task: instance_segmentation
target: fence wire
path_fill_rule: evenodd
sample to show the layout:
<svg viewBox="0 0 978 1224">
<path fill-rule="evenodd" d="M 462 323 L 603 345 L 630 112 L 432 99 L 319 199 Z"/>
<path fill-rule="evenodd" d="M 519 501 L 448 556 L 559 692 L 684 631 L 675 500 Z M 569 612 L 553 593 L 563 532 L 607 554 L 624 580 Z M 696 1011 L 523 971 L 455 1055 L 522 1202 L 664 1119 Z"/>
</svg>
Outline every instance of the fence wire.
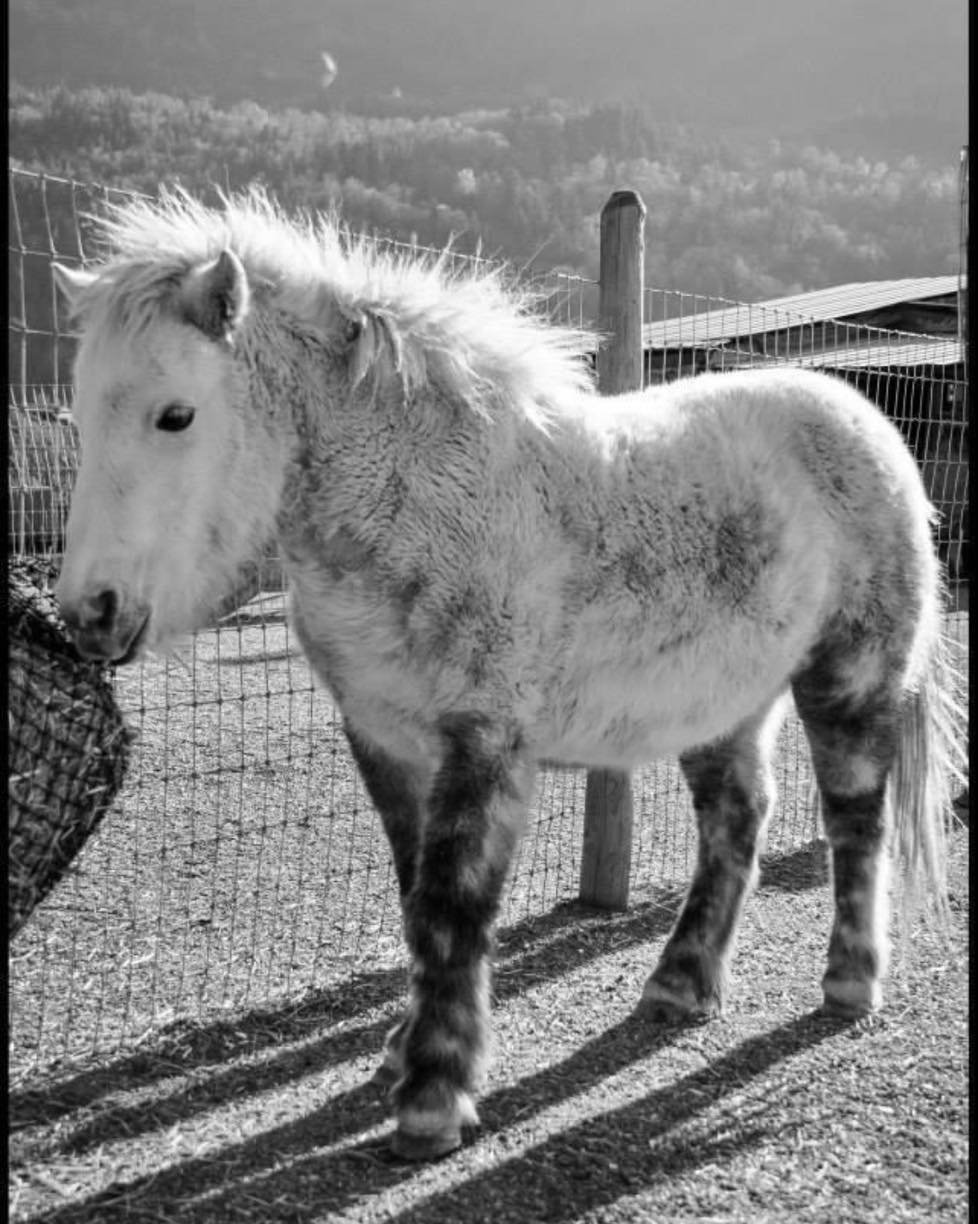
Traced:
<svg viewBox="0 0 978 1224">
<path fill-rule="evenodd" d="M 326 693 L 316 687 L 285 620 L 282 569 L 271 554 L 256 566 L 242 604 L 171 657 L 149 659 L 113 674 L 114 696 L 136 736 L 121 794 L 58 886 L 36 909 L 10 950 L 10 1067 L 14 1081 L 38 1075 L 55 1062 L 99 1057 L 132 1046 L 171 1020 L 193 1020 L 297 997 L 359 973 L 400 963 L 402 946 L 397 890 L 388 849 L 350 757 L 337 713 Z M 101 257 L 90 215 L 127 192 L 11 170 L 8 245 L 10 259 L 9 554 L 56 574 L 77 458 L 68 382 L 75 339 L 54 294 L 51 261 L 85 264 Z M 964 576 L 967 388 L 963 362 L 911 362 L 908 344 L 934 358 L 938 341 L 931 337 L 825 331 L 832 344 L 799 345 L 810 323 L 786 318 L 757 337 L 758 308 L 649 289 L 645 316 L 673 329 L 648 335 L 646 378 L 653 381 L 746 363 L 815 363 L 838 351 L 833 365 L 884 406 L 911 441 L 943 518 L 940 543 L 953 575 Z M 581 770 L 543 772 L 503 908 L 502 925 L 533 917 L 577 895 L 581 862 L 585 776 Z M 632 891 L 637 898 L 686 881 L 696 848 L 691 806 L 675 761 L 661 761 L 635 774 Z M 796 719 L 788 719 L 779 751 L 779 804 L 768 839 L 769 854 L 809 853 L 817 836 L 808 753 Z M 597 285 L 556 270 L 531 277 L 543 309 L 559 321 L 586 327 L 597 313 Z M 965 658 L 966 616 L 951 618 Z M 717 312 L 735 329 L 717 343 Z"/>
</svg>

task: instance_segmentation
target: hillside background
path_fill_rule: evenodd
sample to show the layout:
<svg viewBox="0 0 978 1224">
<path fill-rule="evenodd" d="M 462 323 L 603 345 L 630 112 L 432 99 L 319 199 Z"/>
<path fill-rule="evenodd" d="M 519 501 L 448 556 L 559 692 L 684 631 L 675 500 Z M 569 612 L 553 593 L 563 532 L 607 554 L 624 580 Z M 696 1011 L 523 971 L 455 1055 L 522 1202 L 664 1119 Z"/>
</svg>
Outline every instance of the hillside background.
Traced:
<svg viewBox="0 0 978 1224">
<path fill-rule="evenodd" d="M 10 6 L 10 157 L 20 165 L 146 190 L 174 177 L 197 189 L 261 179 L 288 202 L 316 207 L 338 202 L 352 224 L 436 245 L 457 234 L 459 244 L 595 275 L 597 213 L 610 190 L 627 184 L 641 190 L 648 208 L 649 283 L 751 300 L 851 280 L 944 273 L 958 268 L 957 154 L 967 139 L 967 0 L 912 4 L 897 0 L 826 0 L 820 7 L 756 0 L 749 7 L 682 0 L 400 0 L 397 5 L 379 0 L 167 0 L 15 0 Z M 336 80 L 322 89 L 323 51 L 337 62 Z"/>
</svg>

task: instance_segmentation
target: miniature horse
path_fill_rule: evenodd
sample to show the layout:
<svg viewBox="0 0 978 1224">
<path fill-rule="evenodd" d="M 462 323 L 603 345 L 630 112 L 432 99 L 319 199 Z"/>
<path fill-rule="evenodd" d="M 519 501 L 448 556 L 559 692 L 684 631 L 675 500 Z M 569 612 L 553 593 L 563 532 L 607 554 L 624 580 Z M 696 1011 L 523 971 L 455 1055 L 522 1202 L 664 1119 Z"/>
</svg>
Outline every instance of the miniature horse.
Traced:
<svg viewBox="0 0 978 1224">
<path fill-rule="evenodd" d="M 915 464 L 895 427 L 855 390 L 835 379 L 792 368 L 710 375 L 611 399 L 597 396 L 581 355 L 587 338 L 544 322 L 498 271 L 450 272 L 446 261 L 384 253 L 324 217 L 292 220 L 256 191 L 209 209 L 181 192 L 121 208 L 106 224 L 114 255 L 94 271 L 57 270 L 60 286 L 82 323 L 74 408 L 83 451 L 57 594 L 81 654 L 121 665 L 203 624 L 274 533 L 288 573 L 294 627 L 310 663 L 341 709 L 352 751 L 392 846 L 412 963 L 409 1011 L 388 1039 L 385 1061 L 397 1114 L 395 1152 L 419 1160 L 452 1150 L 472 1123 L 488 1043 L 491 924 L 541 759 L 622 770 L 678 753 L 699 821 L 699 856 L 687 898 L 642 996 L 650 1017 L 710 1015 L 722 1006 L 734 936 L 774 798 L 770 755 L 786 694 L 792 694 L 810 743 L 833 866 L 835 912 L 823 985 L 825 1007 L 855 1017 L 879 1006 L 888 950 L 888 841 L 895 834 L 906 873 L 943 906 L 943 845 L 954 704 L 942 674 L 942 584 L 931 536 L 932 514 Z"/>
</svg>

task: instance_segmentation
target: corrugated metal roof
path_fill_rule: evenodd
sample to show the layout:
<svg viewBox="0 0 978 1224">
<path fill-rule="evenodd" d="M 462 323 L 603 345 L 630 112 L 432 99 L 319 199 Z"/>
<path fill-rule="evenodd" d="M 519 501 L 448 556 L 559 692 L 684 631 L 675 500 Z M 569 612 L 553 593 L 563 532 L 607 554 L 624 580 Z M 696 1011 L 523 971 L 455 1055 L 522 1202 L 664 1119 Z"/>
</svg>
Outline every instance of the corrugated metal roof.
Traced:
<svg viewBox="0 0 978 1224">
<path fill-rule="evenodd" d="M 956 340 L 922 339 L 911 343 L 880 344 L 876 343 L 820 351 L 805 357 L 804 364 L 820 368 L 878 368 L 882 369 L 927 366 L 950 366 L 964 363 L 963 345 Z"/>
<path fill-rule="evenodd" d="M 904 302 L 922 301 L 958 292 L 958 276 L 954 274 L 945 276 L 850 283 L 802 294 L 775 299 L 762 303 L 767 307 L 787 310 L 816 319 L 845 318 L 852 314 L 879 309 Z"/>
<path fill-rule="evenodd" d="M 844 369 L 860 368 L 885 370 L 928 366 L 945 367 L 963 364 L 965 358 L 962 344 L 953 339 L 912 338 L 903 335 L 900 342 L 870 342 L 799 354 L 789 357 L 768 356 L 745 349 L 716 347 L 710 355 L 709 369 L 760 368 L 796 364 L 807 368 Z"/>
<path fill-rule="evenodd" d="M 846 318 L 900 303 L 925 301 L 958 292 L 958 275 L 942 276 L 844 284 L 821 290 L 754 303 L 735 303 L 698 313 L 646 325 L 643 329 L 644 347 L 659 348 L 687 347 L 724 341 L 732 338 Z"/>
</svg>

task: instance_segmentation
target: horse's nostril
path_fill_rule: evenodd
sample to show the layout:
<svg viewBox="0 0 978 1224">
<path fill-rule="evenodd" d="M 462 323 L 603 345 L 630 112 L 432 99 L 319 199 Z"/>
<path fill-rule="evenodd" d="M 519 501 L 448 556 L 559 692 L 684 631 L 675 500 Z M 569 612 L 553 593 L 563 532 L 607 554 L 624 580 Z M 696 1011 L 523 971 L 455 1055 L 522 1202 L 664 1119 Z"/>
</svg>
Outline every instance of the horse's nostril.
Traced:
<svg viewBox="0 0 978 1224">
<path fill-rule="evenodd" d="M 117 593 L 110 587 L 87 599 L 83 616 L 84 628 L 100 630 L 108 630 L 112 627 L 117 615 L 119 607 L 119 599 Z"/>
</svg>

